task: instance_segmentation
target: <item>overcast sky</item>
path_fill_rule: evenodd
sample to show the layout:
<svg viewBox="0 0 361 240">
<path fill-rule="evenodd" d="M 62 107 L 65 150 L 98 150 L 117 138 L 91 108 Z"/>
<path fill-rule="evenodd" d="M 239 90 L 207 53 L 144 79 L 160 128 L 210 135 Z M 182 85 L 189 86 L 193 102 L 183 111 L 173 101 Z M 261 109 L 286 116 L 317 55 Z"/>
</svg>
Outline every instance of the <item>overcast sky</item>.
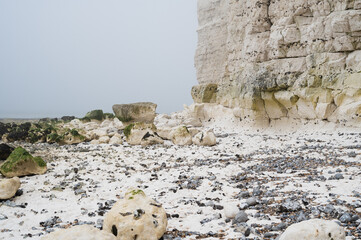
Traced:
<svg viewBox="0 0 361 240">
<path fill-rule="evenodd" d="M 166 113 L 181 110 L 183 103 L 188 104 L 192 103 L 190 92 L 192 86 L 197 84 L 194 66 L 194 55 L 197 42 L 196 27 L 197 29 L 196 0 L 41 0 L 0 0 L 0 117 L 60 117 L 64 115 L 82 116 L 90 109 L 102 109 L 106 112 L 111 112 L 112 105 L 142 101 L 150 101 L 158 104 L 157 112 Z"/>
</svg>

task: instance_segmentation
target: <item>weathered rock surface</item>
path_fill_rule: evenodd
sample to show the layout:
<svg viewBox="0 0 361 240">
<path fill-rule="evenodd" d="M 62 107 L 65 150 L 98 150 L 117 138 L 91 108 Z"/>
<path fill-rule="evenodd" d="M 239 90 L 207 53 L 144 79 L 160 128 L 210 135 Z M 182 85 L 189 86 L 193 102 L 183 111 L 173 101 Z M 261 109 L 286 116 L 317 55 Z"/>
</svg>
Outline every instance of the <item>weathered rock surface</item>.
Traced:
<svg viewBox="0 0 361 240">
<path fill-rule="evenodd" d="M 131 124 L 127 126 L 124 130 L 124 133 L 126 137 L 127 142 L 132 145 L 150 145 L 158 143 L 162 143 L 162 139 L 156 134 L 156 130 L 157 130 L 154 124 L 140 122 L 136 122 L 138 123 Z"/>
<path fill-rule="evenodd" d="M 13 177 L 15 178 L 0 180 L 0 199 L 2 200 L 9 199 L 13 197 L 20 186 L 20 179 L 17 177 Z"/>
<path fill-rule="evenodd" d="M 125 240 L 131 240 L 135 239 L 140 240 L 157 240 L 161 238 L 165 232 L 167 227 L 167 217 L 164 208 L 158 203 L 145 195 L 144 191 L 137 189 L 131 189 L 126 192 L 124 199 L 118 201 L 105 216 L 103 230 L 112 233 L 116 236 L 116 239 Z"/>
<path fill-rule="evenodd" d="M 42 158 L 38 157 L 34 157 L 21 147 L 18 147 L 12 152 L 8 158 L 0 167 L 0 172 L 6 177 L 24 176 L 28 175 L 39 174 L 43 174 L 47 171 L 46 162 Z"/>
<path fill-rule="evenodd" d="M 109 141 L 109 144 L 121 144 L 123 143 L 122 138 L 120 134 L 116 134 L 112 136 Z"/>
<path fill-rule="evenodd" d="M 216 145 L 216 137 L 214 133 L 210 130 L 211 131 L 201 132 L 197 133 L 192 139 L 193 143 L 199 146 L 212 146 Z"/>
<path fill-rule="evenodd" d="M 175 128 L 170 132 L 171 139 L 174 144 L 183 146 L 186 145 L 191 145 L 192 143 L 192 136 L 187 127 L 185 126 L 182 126 Z"/>
<path fill-rule="evenodd" d="M 298 223 L 294 224 L 287 228 L 285 232 L 281 235 L 280 240 L 327 240 L 331 239 L 336 240 L 345 240 L 345 232 L 343 228 L 335 222 L 333 221 L 318 219 L 310 219 L 312 220 L 305 221 Z"/>
<path fill-rule="evenodd" d="M 216 103 L 233 108 L 237 108 L 241 119 L 249 118 L 268 123 L 268 119 L 292 118 L 311 119 L 321 119 L 335 122 L 340 121 L 360 123 L 361 103 L 360 93 L 361 89 L 361 11 L 359 1 L 351 1 L 281 0 L 277 1 L 261 0 L 240 1 L 236 0 L 198 0 L 198 15 L 199 23 L 198 36 L 199 40 L 195 60 L 199 85 L 192 88 L 192 95 L 195 103 Z"/>
<path fill-rule="evenodd" d="M 108 232 L 104 231 L 102 231 L 89 225 L 80 225 L 78 226 L 74 226 L 70 228 L 66 229 L 62 229 L 49 234 L 43 237 L 42 240 L 116 240 L 115 236 Z"/>
<path fill-rule="evenodd" d="M 0 160 L 6 160 L 11 153 L 14 149 L 14 148 L 6 144 L 2 144 L 4 143 L 0 144 Z"/>
<path fill-rule="evenodd" d="M 153 103 L 149 102 L 138 102 L 140 103 L 126 104 L 119 104 L 113 105 L 113 110 L 115 114 L 115 116 L 121 120 L 123 122 L 138 122 L 153 123 L 154 119 L 156 115 L 156 111 L 157 105 Z"/>
<path fill-rule="evenodd" d="M 147 132 L 143 137 L 141 141 L 141 145 L 145 146 L 159 144 L 163 144 L 164 142 L 164 140 L 155 132 L 151 133 Z"/>
</svg>

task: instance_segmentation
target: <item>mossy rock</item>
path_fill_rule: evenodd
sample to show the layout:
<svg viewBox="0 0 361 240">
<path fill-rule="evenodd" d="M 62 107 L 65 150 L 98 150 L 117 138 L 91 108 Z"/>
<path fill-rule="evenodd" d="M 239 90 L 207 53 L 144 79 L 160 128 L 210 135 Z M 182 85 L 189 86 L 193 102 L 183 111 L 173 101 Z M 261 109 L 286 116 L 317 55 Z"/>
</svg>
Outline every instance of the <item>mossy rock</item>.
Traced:
<svg viewBox="0 0 361 240">
<path fill-rule="evenodd" d="M 55 124 L 51 124 L 47 122 L 39 122 L 41 123 L 37 123 L 33 124 L 28 133 L 28 136 L 26 140 L 31 143 L 40 142 L 46 142 L 47 138 L 47 136 L 53 133 L 56 133 L 57 130 L 56 129 Z"/>
<path fill-rule="evenodd" d="M 128 138 L 130 136 L 132 128 L 134 127 L 134 124 L 130 124 L 126 127 L 125 127 L 124 131 L 123 129 L 124 135 Z"/>
<path fill-rule="evenodd" d="M 59 143 L 63 140 L 63 136 L 61 136 L 56 133 L 50 133 L 52 134 L 48 134 L 47 137 L 46 141 L 49 143 Z"/>
<path fill-rule="evenodd" d="M 97 120 L 102 121 L 104 117 L 104 114 L 102 110 L 93 110 L 89 112 L 85 115 L 84 119 L 85 118 L 93 119 Z"/>
<path fill-rule="evenodd" d="M 77 129 L 67 129 L 62 136 L 62 138 L 60 142 L 60 144 L 77 144 L 85 141 L 86 139 L 86 137 L 80 134 Z"/>
<path fill-rule="evenodd" d="M 47 169 L 46 162 L 40 157 L 34 157 L 23 148 L 18 146 L 10 155 L 4 163 L 0 167 L 0 172 L 6 177 L 24 176 L 37 174 L 41 174 L 45 173 Z"/>
<path fill-rule="evenodd" d="M 87 123 L 85 122 L 89 122 L 92 120 L 88 117 L 85 117 L 78 119 L 81 120 L 81 121 Z"/>
</svg>

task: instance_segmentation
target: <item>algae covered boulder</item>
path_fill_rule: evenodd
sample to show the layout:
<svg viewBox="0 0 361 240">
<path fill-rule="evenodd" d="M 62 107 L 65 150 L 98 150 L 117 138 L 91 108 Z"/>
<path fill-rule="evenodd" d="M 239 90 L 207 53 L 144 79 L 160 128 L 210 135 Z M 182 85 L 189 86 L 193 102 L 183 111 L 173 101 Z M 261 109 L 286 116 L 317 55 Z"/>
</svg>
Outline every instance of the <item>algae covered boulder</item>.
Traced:
<svg viewBox="0 0 361 240">
<path fill-rule="evenodd" d="M 30 122 L 26 122 L 18 125 L 14 124 L 13 125 L 8 134 L 6 138 L 8 142 L 21 141 L 25 141 L 27 138 L 29 134 L 29 131 L 31 127 L 31 123 Z"/>
<path fill-rule="evenodd" d="M 123 240 L 157 240 L 161 238 L 165 232 L 167 227 L 167 216 L 165 211 L 161 204 L 150 198 L 140 189 L 129 189 L 125 194 L 124 199 L 119 200 L 105 216 L 103 227 L 103 230 L 107 232 L 112 233 L 116 236 L 116 239 Z"/>
<path fill-rule="evenodd" d="M 113 110 L 115 114 L 116 117 L 123 122 L 138 122 L 153 123 L 156 113 L 157 104 L 156 104 L 149 102 L 138 102 L 140 103 L 124 104 L 117 104 L 113 105 Z"/>
<path fill-rule="evenodd" d="M 62 136 L 62 141 L 61 139 L 60 144 L 69 144 L 67 145 L 73 144 L 77 144 L 85 141 L 86 140 L 85 136 L 81 135 L 77 129 L 66 129 L 66 130 Z"/>
<path fill-rule="evenodd" d="M 2 143 L 1 145 L 0 143 L 0 160 L 6 160 L 11 153 L 14 149 L 14 148 L 6 144 Z"/>
<path fill-rule="evenodd" d="M 10 155 L 4 163 L 0 167 L 0 172 L 6 177 L 24 176 L 28 175 L 41 174 L 45 173 L 47 169 L 46 163 L 42 158 L 38 157 L 34 157 L 24 149 L 21 147 L 17 147 Z"/>
<path fill-rule="evenodd" d="M 85 115 L 86 116 L 83 118 L 87 119 L 91 119 L 89 120 L 93 119 L 101 121 L 103 120 L 104 114 L 102 110 L 93 110 L 89 112 Z"/>
</svg>

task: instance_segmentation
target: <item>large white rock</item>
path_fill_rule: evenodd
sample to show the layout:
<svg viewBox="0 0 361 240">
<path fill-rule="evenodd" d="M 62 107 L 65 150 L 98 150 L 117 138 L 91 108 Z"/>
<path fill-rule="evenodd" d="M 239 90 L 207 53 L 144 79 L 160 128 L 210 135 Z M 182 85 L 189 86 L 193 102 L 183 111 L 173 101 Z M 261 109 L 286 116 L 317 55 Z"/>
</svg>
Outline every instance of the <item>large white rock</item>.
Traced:
<svg viewBox="0 0 361 240">
<path fill-rule="evenodd" d="M 127 142 L 132 145 L 150 145 L 160 143 L 162 143 L 162 139 L 159 137 L 157 137 L 156 130 L 157 130 L 154 124 L 150 123 L 146 123 L 141 122 L 137 123 L 131 124 L 124 129 L 124 133 L 126 137 Z M 152 137 L 149 140 L 148 137 Z"/>
<path fill-rule="evenodd" d="M 80 225 L 72 227 L 71 228 L 58 230 L 47 235 L 41 238 L 43 240 L 116 240 L 117 238 L 112 234 L 108 232 L 104 231 L 102 231 L 89 225 Z"/>
<path fill-rule="evenodd" d="M 345 232 L 343 228 L 334 221 L 318 219 L 309 220 L 294 224 L 288 227 L 285 231 L 281 236 L 279 240 L 331 240 L 329 239 L 338 240 L 345 240 Z"/>
<path fill-rule="evenodd" d="M 156 104 L 149 102 L 138 102 L 140 103 L 124 104 L 117 104 L 113 105 L 113 109 L 115 116 L 124 122 L 138 122 L 153 123 L 154 119 L 156 116 L 156 112 L 157 104 Z"/>
<path fill-rule="evenodd" d="M 71 120 L 69 123 L 68 123 L 63 126 L 68 127 L 72 129 L 74 128 L 79 129 L 80 129 L 84 127 L 84 124 L 80 121 L 82 120 L 76 119 Z"/>
<path fill-rule="evenodd" d="M 109 141 L 109 144 L 121 144 L 123 143 L 122 138 L 120 134 L 116 134 L 112 136 Z"/>
<path fill-rule="evenodd" d="M 125 127 L 123 123 L 117 118 L 114 118 L 113 121 L 113 126 L 119 129 L 124 129 Z"/>
<path fill-rule="evenodd" d="M 100 125 L 101 129 L 102 128 L 112 127 L 113 125 L 113 121 L 112 121 L 108 119 L 104 120 Z"/>
<path fill-rule="evenodd" d="M 95 129 L 91 131 L 88 133 L 91 137 L 93 139 L 98 139 L 105 136 L 108 136 L 107 130 L 109 129 L 106 128 L 99 128 Z"/>
<path fill-rule="evenodd" d="M 100 144 L 105 144 L 109 143 L 110 138 L 107 136 L 103 136 L 98 139 L 98 140 Z"/>
<path fill-rule="evenodd" d="M 125 194 L 124 199 L 119 200 L 105 216 L 103 227 L 103 230 L 112 233 L 120 240 L 157 240 L 161 238 L 165 232 L 167 227 L 167 217 L 164 209 L 161 204 L 146 196 L 142 190 L 136 189 L 129 189 Z"/>
<path fill-rule="evenodd" d="M 0 180 L 0 199 L 2 200 L 9 199 L 13 197 L 20 186 L 20 179 L 17 177 L 12 177 L 14 178 Z"/>
<path fill-rule="evenodd" d="M 200 132 L 195 135 L 192 140 L 194 144 L 198 145 L 199 146 L 212 146 L 216 145 L 216 137 L 213 131 L 211 130 L 204 132 Z"/>
<path fill-rule="evenodd" d="M 165 127 L 163 128 L 157 128 L 157 132 L 160 137 L 167 140 L 171 140 L 171 134 L 170 136 L 172 129 L 173 128 Z"/>
<path fill-rule="evenodd" d="M 153 132 L 151 133 L 147 132 L 143 137 L 141 141 L 141 145 L 144 146 L 159 144 L 163 144 L 164 142 L 164 140 L 156 133 L 158 132 Z"/>
<path fill-rule="evenodd" d="M 184 145 L 191 145 L 192 143 L 192 136 L 187 127 L 183 126 L 181 126 L 173 129 L 170 134 L 171 135 L 171 139 L 174 144 L 183 146 Z"/>
</svg>

